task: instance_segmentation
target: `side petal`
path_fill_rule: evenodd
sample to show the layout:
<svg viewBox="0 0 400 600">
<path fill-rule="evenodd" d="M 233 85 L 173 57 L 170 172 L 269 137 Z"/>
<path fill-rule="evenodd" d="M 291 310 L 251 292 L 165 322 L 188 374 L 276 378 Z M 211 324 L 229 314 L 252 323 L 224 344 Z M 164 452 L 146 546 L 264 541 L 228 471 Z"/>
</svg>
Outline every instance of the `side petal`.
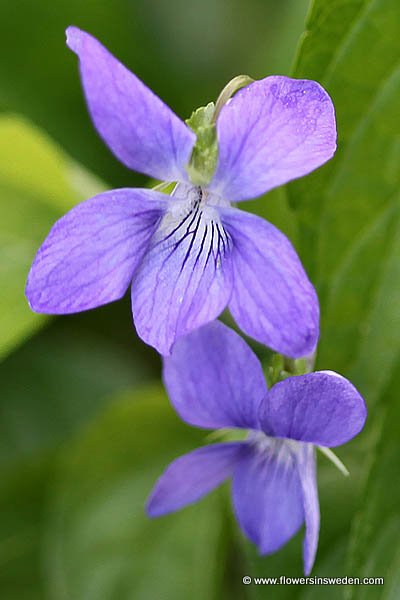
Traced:
<svg viewBox="0 0 400 600">
<path fill-rule="evenodd" d="M 336 129 L 334 109 L 331 99 L 324 89 L 316 82 L 308 80 L 298 80 L 280 76 L 272 76 L 253 83 L 239 91 L 235 95 L 222 109 L 217 122 L 217 128 L 219 144 L 219 159 L 216 171 L 210 187 L 222 196 L 232 201 L 244 200 L 258 196 L 277 186 L 307 174 L 323 164 L 333 156 L 336 148 Z"/>
<path fill-rule="evenodd" d="M 306 274 L 294 249 L 288 239 L 272 225 L 259 217 L 237 209 L 225 208 L 221 210 L 223 225 L 231 236 L 233 248 L 231 255 L 233 275 L 233 290 L 229 306 L 232 315 L 241 329 L 248 335 L 278 352 L 293 357 L 300 357 L 311 353 L 315 348 L 319 334 L 319 304 L 315 291 Z"/>
<path fill-rule="evenodd" d="M 226 479 L 231 476 L 236 465 L 243 451 L 243 444 L 238 442 L 211 445 L 200 448 L 173 461 L 158 480 L 151 494 L 147 504 L 147 514 L 151 517 L 157 517 L 177 510 L 187 505 L 195 502 L 218 486 Z"/>
<path fill-rule="evenodd" d="M 267 448 L 259 448 L 249 445 L 247 453 L 240 461 L 235 469 L 233 479 L 233 501 L 236 517 L 244 533 L 251 541 L 257 545 L 261 554 L 268 554 L 279 550 L 290 538 L 294 536 L 304 522 L 302 491 L 295 454 L 289 447 L 287 443 L 271 440 L 271 446 Z"/>
<path fill-rule="evenodd" d="M 258 429 L 258 414 L 261 401 L 267 392 L 264 376 L 259 360 L 242 338 L 221 322 L 215 321 L 178 340 L 174 346 L 171 356 L 164 358 L 164 382 L 172 404 L 182 419 L 189 424 L 206 428 L 215 428 L 234 427 Z"/>
<path fill-rule="evenodd" d="M 89 110 L 93 121 L 100 135 L 118 159 L 128 167 L 158 179 L 169 181 L 187 180 L 185 168 L 190 159 L 191 151 L 195 141 L 195 134 L 148 88 L 133 74 L 115 58 L 93 37 L 75 27 L 68 27 L 67 32 L 67 45 L 79 56 L 82 82 Z"/>
<path fill-rule="evenodd" d="M 334 372 L 326 371 L 321 371 L 299 376 L 291 377 L 274 385 L 267 394 L 260 411 L 260 418 L 263 431 L 268 435 L 283 437 L 329 447 L 338 446 L 350 440 L 360 432 L 364 425 L 366 418 L 366 409 L 365 402 L 356 389 L 348 380 Z"/>
<path fill-rule="evenodd" d="M 320 515 L 316 471 L 316 461 L 315 450 L 312 444 L 302 444 L 299 448 L 297 455 L 302 492 L 306 531 L 303 542 L 303 557 L 305 576 L 309 575 L 314 564 L 318 545 L 320 524 Z"/>
<path fill-rule="evenodd" d="M 171 202 L 171 210 L 164 218 L 152 241 L 151 246 L 142 264 L 135 277 L 132 288 L 132 308 L 135 325 L 139 336 L 147 343 L 153 346 L 163 355 L 168 355 L 174 342 L 180 337 L 217 318 L 227 305 L 231 294 L 230 251 L 230 241 L 219 220 L 218 214 L 211 209 L 201 211 L 198 207 L 180 214 L 179 201 L 174 198 Z"/>
<path fill-rule="evenodd" d="M 79 312 L 116 300 L 123 296 L 131 282 L 135 270 L 140 263 L 165 209 L 166 205 L 165 196 L 150 190 L 130 189 L 121 189 L 102 193 L 76 206 L 55 224 L 37 254 L 29 273 L 26 290 L 26 295 L 33 311 L 51 314 L 63 314 Z"/>
</svg>

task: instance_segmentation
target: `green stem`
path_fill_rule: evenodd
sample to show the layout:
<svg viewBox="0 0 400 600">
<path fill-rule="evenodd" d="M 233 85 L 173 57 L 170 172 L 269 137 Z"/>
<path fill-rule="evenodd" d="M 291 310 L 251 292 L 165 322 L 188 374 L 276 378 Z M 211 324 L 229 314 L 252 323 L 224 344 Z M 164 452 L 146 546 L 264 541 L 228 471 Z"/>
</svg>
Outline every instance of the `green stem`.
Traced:
<svg viewBox="0 0 400 600">
<path fill-rule="evenodd" d="M 240 89 L 254 82 L 254 79 L 246 75 L 238 75 L 230 81 L 226 85 L 221 92 L 216 102 L 215 107 L 212 123 L 215 124 L 222 108 L 233 95 Z"/>
</svg>

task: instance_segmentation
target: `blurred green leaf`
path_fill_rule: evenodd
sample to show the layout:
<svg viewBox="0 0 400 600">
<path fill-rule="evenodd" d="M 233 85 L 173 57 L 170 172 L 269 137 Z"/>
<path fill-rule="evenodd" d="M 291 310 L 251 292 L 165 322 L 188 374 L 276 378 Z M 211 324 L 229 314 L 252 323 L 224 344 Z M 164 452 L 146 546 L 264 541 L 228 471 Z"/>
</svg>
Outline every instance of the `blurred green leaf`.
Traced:
<svg viewBox="0 0 400 600">
<path fill-rule="evenodd" d="M 400 316 L 397 300 L 400 290 L 399 244 L 400 216 L 398 191 L 400 179 L 400 131 L 398 115 L 400 84 L 400 39 L 398 33 L 400 6 L 398 0 L 361 0 L 337 1 L 317 0 L 313 3 L 294 73 L 296 77 L 317 78 L 332 96 L 336 110 L 339 141 L 335 158 L 315 173 L 289 186 L 289 197 L 298 214 L 300 223 L 299 243 L 302 256 L 319 292 L 322 311 L 322 327 L 319 351 L 319 364 L 335 369 L 351 377 L 368 399 L 370 405 L 377 399 L 387 381 L 400 350 Z"/>
<path fill-rule="evenodd" d="M 45 600 L 45 591 L 41 563 L 41 545 L 46 513 L 47 488 L 52 466 L 52 460 L 49 456 L 19 464 L 18 468 L 8 472 L 3 472 L 0 484 L 0 596 L 6 600 Z"/>
<path fill-rule="evenodd" d="M 107 333 L 88 328 L 86 315 L 79 315 L 55 321 L 52 326 L 30 340 L 0 364 L 0 377 L 2 393 L 0 413 L 0 464 L 2 468 L 58 446 L 102 410 L 111 395 L 155 379 L 159 377 L 159 360 L 155 353 L 143 346 L 131 330 L 129 306 L 123 317 L 128 329 L 129 345 L 125 348 Z M 98 311 L 100 321 L 106 317 L 112 321 L 118 307 L 106 307 Z M 92 313 L 92 321 L 96 315 Z"/>
<path fill-rule="evenodd" d="M 49 598 L 56 600 L 152 600 L 159 597 L 164 600 L 221 598 L 221 580 L 223 572 L 222 537 L 222 520 L 219 494 L 213 494 L 199 503 L 175 514 L 151 521 L 144 513 L 145 503 L 155 481 L 172 459 L 194 448 L 204 440 L 205 434 L 188 427 L 177 418 L 160 387 L 142 389 L 118 399 L 76 442 L 65 449 L 58 464 L 56 481 L 50 496 L 50 515 L 43 549 Z"/>
<path fill-rule="evenodd" d="M 40 244 L 54 222 L 58 218 L 69 208 L 89 195 L 93 195 L 101 189 L 101 184 L 70 159 L 44 134 L 25 120 L 16 116 L 2 115 L 0 119 L 0 285 L 2 292 L 0 298 L 0 357 L 4 356 L 26 337 L 39 328 L 45 322 L 46 317 L 32 313 L 24 295 L 25 282 L 30 265 Z"/>
<path fill-rule="evenodd" d="M 288 71 L 297 38 L 301 31 L 308 0 L 252 0 L 230 3 L 212 0 L 88 0 L 59 0 L 55 3 L 20 0 L 16 3 L 0 0 L 1 9 L 0 30 L 0 109 L 16 111 L 27 116 L 44 129 L 81 163 L 116 187 L 125 187 L 144 183 L 144 179 L 118 162 L 95 132 L 86 109 L 79 78 L 77 60 L 65 45 L 65 29 L 70 25 L 75 25 L 93 34 L 167 103 L 182 118 L 188 117 L 195 108 L 215 99 L 226 82 L 239 73 L 247 73 L 257 78 Z"/>
<path fill-rule="evenodd" d="M 313 577 L 343 577 L 345 573 L 345 560 L 347 544 L 347 537 L 333 540 L 329 551 L 319 557 L 318 563 L 311 575 Z M 320 585 L 309 585 L 302 586 L 299 595 L 299 600 L 320 600 L 321 596 L 321 590 L 323 590 L 323 596 L 324 600 L 336 600 L 342 597 L 343 586 L 337 585 L 325 585 L 322 589 Z"/>
</svg>

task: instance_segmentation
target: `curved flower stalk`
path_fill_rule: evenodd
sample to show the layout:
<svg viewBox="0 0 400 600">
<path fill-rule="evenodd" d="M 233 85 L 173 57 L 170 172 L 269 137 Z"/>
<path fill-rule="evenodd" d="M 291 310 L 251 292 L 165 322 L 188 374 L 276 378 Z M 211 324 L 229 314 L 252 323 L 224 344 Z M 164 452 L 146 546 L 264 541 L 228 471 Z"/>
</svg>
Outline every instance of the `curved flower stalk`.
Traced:
<svg viewBox="0 0 400 600">
<path fill-rule="evenodd" d="M 277 186 L 308 173 L 331 158 L 336 148 L 336 131 L 333 104 L 324 89 L 317 82 L 274 76 L 252 83 L 239 91 L 221 109 L 215 126 L 218 152 L 214 171 L 207 183 L 193 183 L 189 178 L 191 157 L 196 147 L 196 134 L 134 75 L 119 62 L 92 36 L 74 27 L 67 29 L 67 44 L 79 57 L 82 82 L 91 116 L 99 134 L 118 159 L 129 168 L 176 185 L 171 197 L 148 189 L 118 189 L 101 194 L 77 206 L 55 224 L 39 251 L 29 274 L 26 292 L 31 308 L 39 313 L 64 314 L 86 310 L 121 298 L 131 284 L 133 318 L 139 336 L 162 354 L 167 354 L 177 339 L 215 318 L 228 306 L 236 322 L 245 333 L 279 352 L 295 357 L 310 353 L 316 345 L 319 331 L 319 310 L 317 297 L 292 246 L 285 236 L 265 220 L 235 208 L 230 204 L 258 196 Z"/>
<path fill-rule="evenodd" d="M 290 377 L 267 389 L 260 362 L 244 341 L 231 329 L 217 321 L 201 328 L 177 342 L 171 356 L 164 358 L 164 380 L 173 406 L 184 421 L 200 428 L 235 428 L 248 430 L 247 438 L 242 441 L 219 443 L 202 447 L 175 460 L 166 470 L 157 483 L 148 502 L 147 511 L 151 517 L 156 517 L 179 509 L 198 500 L 231 476 L 233 505 L 237 520 L 246 536 L 257 545 L 261 554 L 273 553 L 286 543 L 305 522 L 303 556 L 305 573 L 309 575 L 314 562 L 318 543 L 320 518 L 316 474 L 315 446 L 334 447 L 347 442 L 359 433 L 366 419 L 365 402 L 350 382 L 336 373 L 325 371 Z"/>
</svg>

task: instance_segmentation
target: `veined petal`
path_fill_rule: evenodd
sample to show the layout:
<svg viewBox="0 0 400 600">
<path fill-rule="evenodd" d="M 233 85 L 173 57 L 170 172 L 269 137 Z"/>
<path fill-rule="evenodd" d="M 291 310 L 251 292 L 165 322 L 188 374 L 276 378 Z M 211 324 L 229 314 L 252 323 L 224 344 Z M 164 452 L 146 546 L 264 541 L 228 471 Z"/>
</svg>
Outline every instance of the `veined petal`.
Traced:
<svg viewBox="0 0 400 600">
<path fill-rule="evenodd" d="M 67 32 L 67 45 L 79 56 L 82 82 L 89 110 L 93 121 L 100 135 L 119 160 L 128 167 L 158 179 L 169 181 L 187 180 L 185 168 L 188 163 L 195 140 L 195 134 L 148 88 L 133 74 L 115 58 L 93 37 L 75 27 L 68 27 Z"/>
<path fill-rule="evenodd" d="M 222 226 L 217 210 L 211 207 L 201 207 L 198 201 L 189 207 L 186 200 L 181 204 L 178 199 L 172 198 L 170 208 L 153 238 L 151 245 L 135 277 L 132 288 L 132 307 L 135 325 L 139 336 L 147 343 L 153 346 L 163 355 L 168 355 L 174 342 L 180 337 L 213 320 L 221 313 L 228 303 L 231 292 L 231 280 L 229 256 L 231 244 L 229 237 Z"/>
<path fill-rule="evenodd" d="M 219 144 L 219 159 L 215 175 L 209 188 L 232 201 L 246 200 L 262 194 L 275 187 L 313 171 L 332 157 L 336 148 L 336 127 L 333 103 L 327 93 L 318 83 L 308 80 L 298 80 L 280 76 L 272 76 L 253 83 L 239 91 L 235 95 L 222 109 L 217 122 L 217 129 Z"/>
<path fill-rule="evenodd" d="M 306 274 L 294 249 L 288 239 L 270 223 L 256 216 L 237 209 L 220 209 L 222 223 L 231 236 L 233 249 L 231 255 L 233 278 L 233 290 L 229 305 L 230 310 L 240 328 L 248 335 L 276 351 L 292 357 L 300 357 L 311 353 L 316 345 L 319 333 L 319 305 L 315 291 Z"/>
<path fill-rule="evenodd" d="M 333 447 L 347 442 L 359 433 L 363 427 L 366 419 L 366 407 L 364 401 L 356 389 L 348 380 L 334 372 L 326 371 L 322 371 L 299 376 L 291 377 L 274 385 L 269 391 L 262 405 L 260 412 L 261 427 L 267 435 L 283 437 L 329 447 Z"/>
<path fill-rule="evenodd" d="M 152 190 L 130 189 L 121 189 L 102 193 L 76 206 L 55 224 L 39 250 L 29 273 L 26 290 L 26 295 L 33 311 L 51 314 L 64 314 L 78 312 L 99 306 L 122 297 L 130 284 L 135 270 L 139 265 L 148 246 L 151 238 L 166 208 L 165 196 Z"/>
<path fill-rule="evenodd" d="M 215 321 L 178 340 L 174 346 L 171 356 L 164 358 L 164 381 L 172 404 L 182 419 L 188 423 L 199 427 L 210 428 L 236 427 L 257 429 L 259 425 L 258 417 L 260 404 L 267 392 L 264 376 L 259 360 L 242 338 L 221 322 Z"/>
<path fill-rule="evenodd" d="M 242 454 L 244 445 L 238 442 L 211 445 L 200 448 L 181 457 L 172 462 L 159 479 L 152 492 L 147 504 L 147 512 L 150 517 L 157 517 L 175 511 L 187 505 L 195 502 L 219 485 L 232 474 L 234 468 Z"/>
<path fill-rule="evenodd" d="M 276 551 L 284 545 L 299 529 L 304 521 L 304 517 L 302 491 L 295 454 L 287 442 L 274 440 L 270 440 L 270 447 L 259 448 L 255 445 L 248 444 L 247 453 L 241 459 L 235 469 L 233 479 L 233 501 L 235 513 L 239 523 L 246 536 L 257 545 L 261 554 L 268 554 Z"/>
<path fill-rule="evenodd" d="M 312 444 L 301 444 L 297 454 L 298 470 L 300 478 L 303 497 L 303 503 L 306 529 L 303 544 L 303 557 L 305 576 L 309 575 L 314 564 L 318 545 L 320 522 L 320 515 L 316 471 L 316 462 L 315 449 Z"/>
</svg>

